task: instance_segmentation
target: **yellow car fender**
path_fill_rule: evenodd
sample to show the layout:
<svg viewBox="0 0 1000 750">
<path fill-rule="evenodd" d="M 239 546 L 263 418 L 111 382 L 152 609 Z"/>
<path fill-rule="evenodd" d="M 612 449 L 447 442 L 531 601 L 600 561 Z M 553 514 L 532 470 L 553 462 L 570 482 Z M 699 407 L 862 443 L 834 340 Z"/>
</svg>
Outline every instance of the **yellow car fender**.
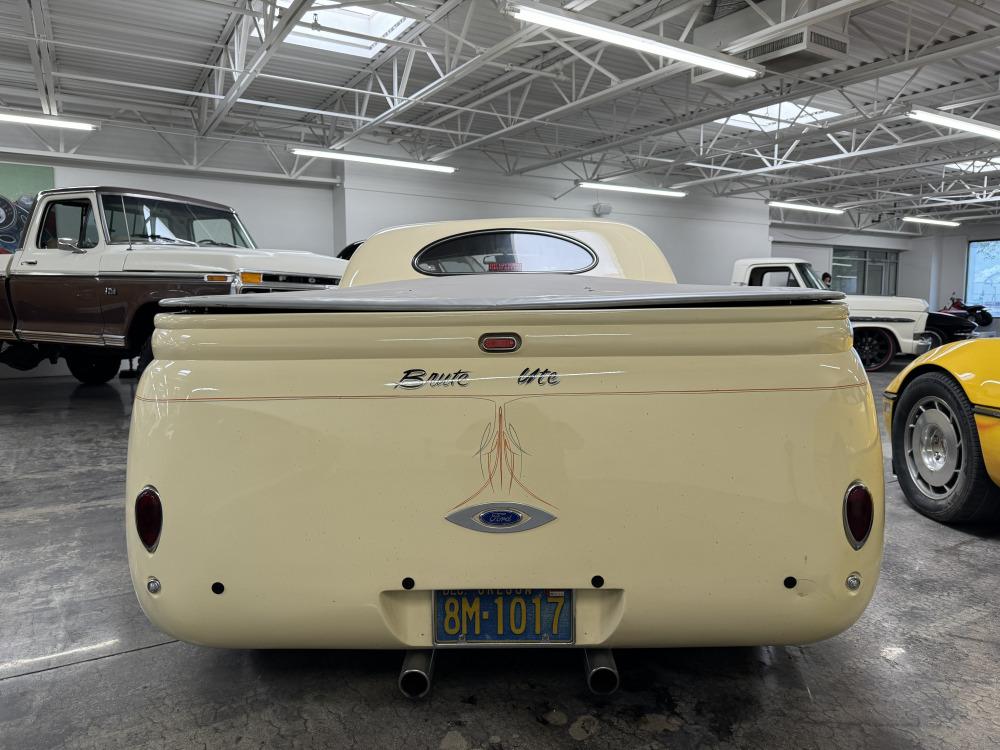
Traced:
<svg viewBox="0 0 1000 750">
<path fill-rule="evenodd" d="M 894 378 L 885 391 L 886 401 L 885 415 L 887 427 L 891 435 L 893 403 L 908 383 L 921 374 L 936 371 L 948 373 L 959 384 L 972 405 L 987 472 L 993 481 L 1000 486 L 1000 338 L 983 338 L 951 343 L 934 349 L 917 358 Z"/>
</svg>

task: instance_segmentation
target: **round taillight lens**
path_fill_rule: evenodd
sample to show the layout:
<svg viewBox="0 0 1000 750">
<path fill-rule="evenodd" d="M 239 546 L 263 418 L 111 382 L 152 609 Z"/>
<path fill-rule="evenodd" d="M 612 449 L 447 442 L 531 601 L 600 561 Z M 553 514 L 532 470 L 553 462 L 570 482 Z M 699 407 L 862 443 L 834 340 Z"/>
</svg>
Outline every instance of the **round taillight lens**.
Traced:
<svg viewBox="0 0 1000 750">
<path fill-rule="evenodd" d="M 872 528 L 874 517 L 874 503 L 870 492 L 867 487 L 859 483 L 855 483 L 848 488 L 844 500 L 844 522 L 845 530 L 848 540 L 855 549 L 859 549 L 865 544 Z"/>
<path fill-rule="evenodd" d="M 137 496 L 135 506 L 136 529 L 139 537 L 146 549 L 151 552 L 155 550 L 161 534 L 163 517 L 160 498 L 155 488 L 146 486 Z"/>
</svg>

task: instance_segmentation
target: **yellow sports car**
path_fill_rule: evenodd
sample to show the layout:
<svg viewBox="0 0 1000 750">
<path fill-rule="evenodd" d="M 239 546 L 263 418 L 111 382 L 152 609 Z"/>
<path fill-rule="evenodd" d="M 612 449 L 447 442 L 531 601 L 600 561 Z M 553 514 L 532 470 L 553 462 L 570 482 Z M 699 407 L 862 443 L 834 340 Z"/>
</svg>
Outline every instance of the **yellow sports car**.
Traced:
<svg viewBox="0 0 1000 750">
<path fill-rule="evenodd" d="M 905 496 L 912 506 L 930 518 L 945 522 L 981 521 L 1000 515 L 1000 339 L 979 339 L 952 343 L 932 350 L 916 359 L 895 378 L 886 390 L 886 420 L 892 439 L 893 467 Z"/>
</svg>

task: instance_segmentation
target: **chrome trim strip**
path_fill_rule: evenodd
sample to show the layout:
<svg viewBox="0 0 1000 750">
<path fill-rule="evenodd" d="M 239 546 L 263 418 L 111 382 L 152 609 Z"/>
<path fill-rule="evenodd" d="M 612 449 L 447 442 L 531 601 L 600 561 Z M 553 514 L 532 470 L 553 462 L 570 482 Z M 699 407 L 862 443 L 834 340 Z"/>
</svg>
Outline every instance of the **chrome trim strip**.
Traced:
<svg viewBox="0 0 1000 750">
<path fill-rule="evenodd" d="M 99 345 L 104 345 L 104 336 L 100 334 L 89 334 L 67 333 L 44 331 L 26 331 L 18 327 L 16 331 L 17 336 L 22 340 L 30 342 L 37 341 L 48 343 L 89 343 Z"/>
<path fill-rule="evenodd" d="M 898 394 L 896 393 L 892 393 L 887 391 L 883 393 L 885 399 L 892 401 L 896 400 L 898 398 Z"/>
<path fill-rule="evenodd" d="M 875 322 L 898 323 L 914 323 L 916 319 L 902 318 L 882 317 L 852 316 L 848 319 L 852 322 Z"/>
<path fill-rule="evenodd" d="M 1000 419 L 1000 408 L 989 407 L 978 405 L 973 405 L 973 412 L 976 414 L 992 417 Z"/>
<path fill-rule="evenodd" d="M 124 348 L 126 341 L 126 337 L 123 335 L 110 335 L 106 334 L 102 337 L 105 345 L 113 347 L 119 347 Z"/>
<path fill-rule="evenodd" d="M 90 274 L 71 273 L 42 271 L 19 271 L 11 276 L 47 276 L 81 278 L 99 280 L 150 278 L 176 279 L 187 281 L 204 281 L 205 271 L 194 271 L 188 272 L 184 271 L 162 272 L 149 271 L 117 272 Z M 232 276 L 232 272 L 219 270 L 218 275 Z"/>
</svg>

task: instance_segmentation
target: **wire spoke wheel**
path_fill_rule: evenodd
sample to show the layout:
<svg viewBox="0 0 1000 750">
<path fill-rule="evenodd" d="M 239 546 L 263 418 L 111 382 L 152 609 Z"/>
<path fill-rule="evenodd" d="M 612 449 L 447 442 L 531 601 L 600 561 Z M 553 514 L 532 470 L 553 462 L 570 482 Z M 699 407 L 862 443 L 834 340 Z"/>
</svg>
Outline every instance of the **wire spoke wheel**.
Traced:
<svg viewBox="0 0 1000 750">
<path fill-rule="evenodd" d="M 933 500 L 946 500 L 954 491 L 965 465 L 965 451 L 957 418 L 946 402 L 937 396 L 929 396 L 921 399 L 911 409 L 907 417 L 904 439 L 906 466 L 911 479 L 924 495 Z"/>
</svg>

